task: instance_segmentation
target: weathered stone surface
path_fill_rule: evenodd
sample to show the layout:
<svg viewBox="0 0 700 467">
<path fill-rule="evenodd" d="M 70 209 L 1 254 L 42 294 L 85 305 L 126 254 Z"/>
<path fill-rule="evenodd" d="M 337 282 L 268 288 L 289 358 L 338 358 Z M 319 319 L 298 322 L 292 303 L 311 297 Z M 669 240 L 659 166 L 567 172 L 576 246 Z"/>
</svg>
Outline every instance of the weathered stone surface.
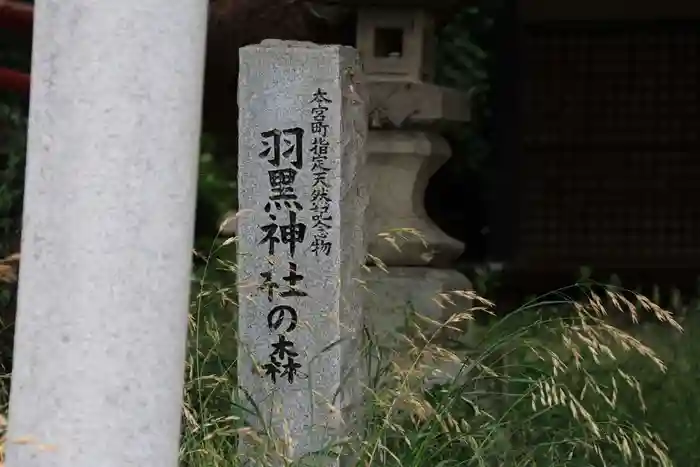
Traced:
<svg viewBox="0 0 700 467">
<path fill-rule="evenodd" d="M 416 127 L 427 128 L 433 126 L 446 126 L 451 124 L 471 121 L 471 105 L 472 93 L 425 83 L 388 82 L 376 81 L 370 81 L 368 76 L 370 124 L 371 128 L 409 128 Z"/>
<path fill-rule="evenodd" d="M 365 158 L 366 111 L 361 89 L 359 60 L 356 51 L 346 47 L 269 41 L 240 49 L 239 108 L 239 206 L 237 226 L 239 237 L 239 383 L 254 401 L 265 420 L 258 420 L 288 443 L 287 452 L 294 459 L 321 450 L 354 424 L 352 408 L 357 405 L 363 386 L 357 353 L 362 339 L 363 314 L 357 279 L 366 254 L 362 224 L 368 197 L 363 177 L 357 175 L 363 170 Z M 285 342 L 296 355 L 274 349 Z M 291 375 L 289 363 L 298 365 Z"/>
<path fill-rule="evenodd" d="M 364 273 L 363 278 L 367 283 L 365 305 L 368 310 L 381 310 L 381 312 L 367 314 L 368 327 L 375 339 L 383 345 L 391 347 L 401 347 L 400 334 L 408 331 L 403 327 L 412 316 L 418 314 L 440 323 L 443 323 L 454 314 L 469 311 L 473 301 L 452 292 L 471 292 L 472 283 L 463 275 L 455 270 L 413 267 L 396 267 L 383 271 L 376 267 Z M 440 298 L 440 294 L 448 293 L 452 302 Z"/>
<path fill-rule="evenodd" d="M 433 81 L 435 68 L 434 58 L 436 46 L 434 20 L 431 14 L 421 9 L 399 8 L 363 8 L 358 11 L 357 32 L 357 44 L 367 74 L 372 80 L 407 81 L 414 82 Z"/>
<path fill-rule="evenodd" d="M 422 8 L 430 10 L 453 10 L 464 5 L 463 0 L 311 0 L 311 3 L 328 4 L 341 4 L 346 7 L 368 7 L 399 8 L 404 9 L 411 8 Z"/>
<path fill-rule="evenodd" d="M 450 157 L 451 151 L 447 141 L 437 134 L 402 131 L 371 131 L 369 135 L 367 149 L 371 173 L 375 179 L 368 214 L 369 253 L 389 266 L 447 266 L 463 252 L 463 244 L 444 233 L 427 215 L 424 205 L 424 196 L 429 179 Z"/>
<path fill-rule="evenodd" d="M 378 347 L 386 361 L 392 361 L 397 367 L 407 371 L 412 368 L 422 373 L 422 385 L 426 389 L 436 384 L 449 383 L 459 377 L 461 372 L 461 362 L 427 352 L 422 354 L 420 365 L 416 365 L 416 353 L 412 351 L 412 341 L 416 336 L 416 326 L 430 339 L 433 345 L 444 346 L 447 340 L 458 340 L 465 343 L 474 329 L 472 322 L 465 320 L 445 325 L 450 318 L 470 311 L 474 303 L 462 293 L 472 291 L 472 284 L 465 276 L 454 270 L 412 267 L 396 267 L 383 271 L 375 267 L 363 275 L 367 285 L 365 303 L 367 312 L 367 327 L 374 347 Z"/>
<path fill-rule="evenodd" d="M 205 2 L 185 2 L 125 0 L 113 2 L 46 0 L 35 3 L 31 98 L 18 305 L 8 433 L 4 463 L 9 467 L 113 467 L 140 466 L 177 467 L 178 461 L 189 303 L 207 11 Z"/>
</svg>

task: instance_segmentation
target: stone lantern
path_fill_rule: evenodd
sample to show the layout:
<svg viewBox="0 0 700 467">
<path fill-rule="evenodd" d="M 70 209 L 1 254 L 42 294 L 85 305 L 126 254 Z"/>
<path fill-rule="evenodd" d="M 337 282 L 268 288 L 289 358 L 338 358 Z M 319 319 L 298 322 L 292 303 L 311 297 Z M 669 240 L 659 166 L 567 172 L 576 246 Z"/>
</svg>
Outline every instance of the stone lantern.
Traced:
<svg viewBox="0 0 700 467">
<path fill-rule="evenodd" d="M 419 8 L 404 9 L 400 8 L 361 8 L 358 12 L 357 35 L 357 47 L 363 58 L 365 72 L 375 79 L 392 81 L 413 82 L 432 81 L 434 77 L 434 54 L 435 42 L 433 18 L 429 12 Z"/>
<path fill-rule="evenodd" d="M 430 178 L 452 155 L 448 142 L 436 131 L 450 125 L 469 121 L 471 100 L 469 92 L 439 86 L 434 83 L 436 36 L 434 17 L 438 14 L 448 14 L 465 1 L 439 0 L 344 0 L 336 3 L 357 8 L 356 46 L 363 61 L 364 79 L 369 93 L 370 131 L 366 146 L 372 187 L 366 222 L 370 255 L 380 260 L 388 268 L 372 268 L 365 281 L 371 292 L 367 306 L 368 316 L 375 329 L 391 331 L 402 319 L 395 314 L 409 308 L 435 319 L 443 319 L 446 314 L 464 310 L 451 307 L 441 308 L 435 304 L 435 296 L 445 292 L 471 289 L 470 281 L 451 267 L 464 250 L 464 244 L 446 234 L 428 217 L 424 205 L 425 192 Z M 464 307 L 470 304 L 464 301 L 456 306 Z"/>
</svg>

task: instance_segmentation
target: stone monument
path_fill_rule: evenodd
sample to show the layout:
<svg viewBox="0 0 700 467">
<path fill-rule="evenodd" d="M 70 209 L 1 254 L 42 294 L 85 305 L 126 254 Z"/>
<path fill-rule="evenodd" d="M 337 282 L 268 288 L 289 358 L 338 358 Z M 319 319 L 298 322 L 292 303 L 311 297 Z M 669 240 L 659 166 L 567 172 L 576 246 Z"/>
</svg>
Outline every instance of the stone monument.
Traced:
<svg viewBox="0 0 700 467">
<path fill-rule="evenodd" d="M 282 455 L 295 460 L 318 456 L 322 465 L 336 465 L 337 457 L 320 455 L 338 439 L 352 431 L 363 387 L 359 353 L 364 322 L 357 278 L 365 258 L 363 219 L 368 197 L 362 171 L 365 164 L 367 113 L 363 96 L 358 53 L 352 48 L 270 40 L 240 49 L 239 104 L 239 207 L 237 223 L 239 264 L 239 384 L 260 416 L 251 421 L 259 433 L 282 441 Z"/>
</svg>

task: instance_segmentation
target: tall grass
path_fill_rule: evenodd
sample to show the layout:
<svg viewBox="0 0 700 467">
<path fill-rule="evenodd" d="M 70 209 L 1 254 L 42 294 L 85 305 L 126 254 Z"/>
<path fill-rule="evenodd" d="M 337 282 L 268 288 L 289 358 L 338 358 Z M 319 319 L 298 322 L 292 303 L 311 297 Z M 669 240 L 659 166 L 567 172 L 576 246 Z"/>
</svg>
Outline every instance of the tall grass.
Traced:
<svg viewBox="0 0 700 467">
<path fill-rule="evenodd" d="M 615 287 L 584 282 L 530 301 L 487 327 L 477 327 L 473 320 L 477 313 L 495 314 L 494 304 L 468 291 L 458 291 L 438 297 L 443 304 L 467 297 L 474 305 L 438 322 L 416 313 L 406 328 L 396 330 L 402 347 L 387 347 L 368 333 L 366 351 L 370 365 L 364 408 L 365 428 L 357 439 L 339 439 L 331 451 L 344 456 L 348 465 L 397 467 L 420 466 L 577 466 L 672 465 L 666 445 L 638 415 L 644 413 L 647 405 L 638 380 L 629 370 L 627 362 L 634 361 L 635 374 L 664 373 L 665 365 L 652 349 L 631 335 L 609 324 L 610 313 L 624 313 L 634 322 L 643 314 L 676 331 L 682 330 L 671 314 L 640 294 Z M 181 463 L 183 467 L 235 467 L 241 465 L 307 465 L 284 457 L 284 441 L 255 430 L 249 422 L 256 415 L 249 412 L 236 383 L 236 305 L 234 243 L 227 239 L 205 254 L 206 265 L 193 276 L 194 288 L 184 400 Z M 260 447 L 251 458 L 238 456 L 237 447 L 241 439 Z M 0 405 L 7 402 L 4 377 L 0 381 Z M 0 439 L 4 429 L 4 419 L 0 417 Z"/>
<path fill-rule="evenodd" d="M 645 315 L 677 332 L 682 329 L 671 314 L 642 295 L 617 287 L 583 282 L 532 300 L 487 327 L 478 327 L 473 320 L 478 313 L 496 314 L 492 303 L 465 290 L 439 296 L 442 303 L 469 298 L 474 305 L 438 322 L 416 313 L 407 328 L 397 330 L 402 347 L 385 347 L 369 334 L 365 350 L 370 364 L 364 409 L 365 429 L 357 439 L 339 439 L 330 450 L 344 457 L 347 465 L 408 467 L 413 466 L 575 466 L 672 465 L 665 442 L 638 415 L 646 410 L 640 383 L 626 364 L 633 358 L 636 371 L 664 373 L 666 365 L 648 345 L 609 323 L 611 314 L 624 314 L 633 322 Z M 285 458 L 284 443 L 268 432 L 257 432 L 249 422 L 256 415 L 248 412 L 236 383 L 236 321 L 235 264 L 225 256 L 232 245 L 210 250 L 206 267 L 199 272 L 192 316 L 181 459 L 185 467 L 232 467 L 242 465 L 315 465 Z M 246 459 L 236 453 L 240 438 L 261 448 Z M 634 415 L 620 409 L 620 400 L 637 408 Z"/>
</svg>

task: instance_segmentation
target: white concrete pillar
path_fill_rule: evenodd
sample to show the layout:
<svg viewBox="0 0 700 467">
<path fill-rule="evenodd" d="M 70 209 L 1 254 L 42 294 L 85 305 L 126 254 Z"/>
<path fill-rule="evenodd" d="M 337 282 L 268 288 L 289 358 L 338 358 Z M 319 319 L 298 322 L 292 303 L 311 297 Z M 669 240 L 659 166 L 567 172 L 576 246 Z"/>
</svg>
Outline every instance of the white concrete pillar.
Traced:
<svg viewBox="0 0 700 467">
<path fill-rule="evenodd" d="M 31 100 L 18 310 L 6 467 L 176 467 L 178 455 L 200 128 L 207 1 L 200 0 L 36 0 Z"/>
</svg>

